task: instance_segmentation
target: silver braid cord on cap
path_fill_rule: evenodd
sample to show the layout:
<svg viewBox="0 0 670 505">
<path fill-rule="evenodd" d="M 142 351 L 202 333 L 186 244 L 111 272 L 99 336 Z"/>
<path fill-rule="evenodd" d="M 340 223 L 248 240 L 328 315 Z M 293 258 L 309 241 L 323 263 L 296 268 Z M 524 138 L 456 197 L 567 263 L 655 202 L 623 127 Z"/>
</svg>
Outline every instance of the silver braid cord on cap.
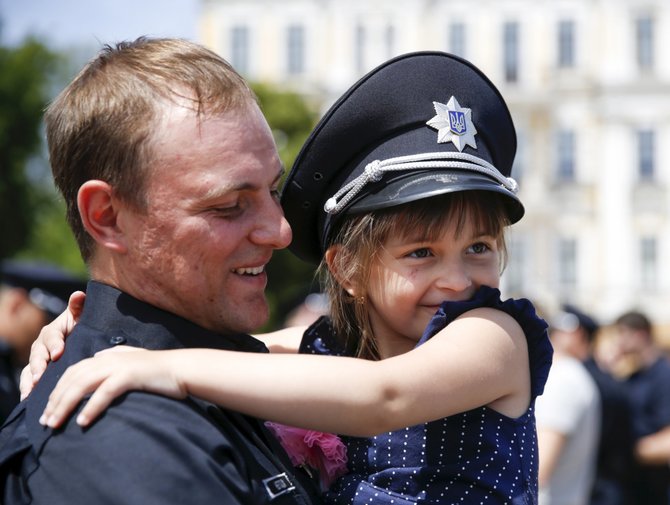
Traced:
<svg viewBox="0 0 670 505">
<path fill-rule="evenodd" d="M 441 168 L 458 169 L 480 173 L 485 175 L 500 183 L 504 188 L 513 193 L 518 192 L 518 184 L 513 178 L 503 176 L 493 165 L 482 159 L 467 153 L 453 152 L 435 152 L 397 157 L 384 160 L 375 160 L 369 163 L 360 175 L 338 190 L 336 194 L 327 200 L 324 206 L 325 212 L 329 214 L 337 214 L 370 182 L 379 182 L 385 172 L 428 169 L 429 168 Z"/>
</svg>

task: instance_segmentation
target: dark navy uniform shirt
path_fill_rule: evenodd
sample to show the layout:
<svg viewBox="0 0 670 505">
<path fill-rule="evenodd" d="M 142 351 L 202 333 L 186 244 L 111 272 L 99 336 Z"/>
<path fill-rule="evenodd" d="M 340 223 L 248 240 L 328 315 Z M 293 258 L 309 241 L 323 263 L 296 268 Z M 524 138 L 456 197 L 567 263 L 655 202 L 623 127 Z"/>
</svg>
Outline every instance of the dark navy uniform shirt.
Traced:
<svg viewBox="0 0 670 505">
<path fill-rule="evenodd" d="M 267 504 L 315 504 L 313 485 L 304 475 L 294 473 L 286 455 L 259 421 L 196 399 L 175 400 L 142 392 L 132 392 L 122 396 L 89 428 L 82 429 L 70 418 L 63 429 L 53 430 L 41 426 L 38 422 L 49 394 L 67 366 L 110 346 L 124 344 L 151 349 L 163 349 L 203 347 L 253 352 L 268 352 L 263 344 L 247 335 L 224 336 L 207 331 L 183 319 L 144 303 L 106 285 L 93 282 L 88 285 L 86 305 L 80 322 L 69 337 L 64 356 L 50 365 L 31 395 L 14 410 L 0 432 L 0 502 L 7 505 L 31 503 L 55 505 L 90 504 Z"/>
<path fill-rule="evenodd" d="M 14 364 L 13 353 L 10 346 L 0 339 L 0 424 L 4 421 L 19 401 L 18 372 Z"/>
<path fill-rule="evenodd" d="M 601 369 L 592 357 L 583 362 L 586 369 L 594 380 L 598 388 L 601 402 L 601 422 L 600 439 L 598 449 L 596 473 L 590 499 L 590 505 L 633 505 L 630 488 L 630 482 L 634 459 L 632 417 L 631 404 L 623 384 L 612 376 Z"/>
<path fill-rule="evenodd" d="M 640 370 L 629 377 L 625 382 L 631 403 L 633 415 L 633 431 L 636 439 L 655 433 L 670 426 L 670 363 L 665 357 L 661 357 L 650 366 Z M 643 465 L 639 464 L 633 473 L 633 483 L 634 503 L 649 505 L 665 505 L 670 504 L 670 468 L 667 464 L 657 465 Z"/>
</svg>

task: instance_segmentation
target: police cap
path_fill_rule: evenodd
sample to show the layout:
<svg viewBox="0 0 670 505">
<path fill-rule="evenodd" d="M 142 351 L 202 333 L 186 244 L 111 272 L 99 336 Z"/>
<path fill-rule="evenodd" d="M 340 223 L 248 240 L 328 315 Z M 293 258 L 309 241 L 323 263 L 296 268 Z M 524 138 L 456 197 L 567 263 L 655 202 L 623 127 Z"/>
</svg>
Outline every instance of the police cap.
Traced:
<svg viewBox="0 0 670 505">
<path fill-rule="evenodd" d="M 567 332 L 571 332 L 575 331 L 581 327 L 592 340 L 599 328 L 599 325 L 596 320 L 573 305 L 569 304 L 565 304 L 561 306 L 561 311 L 551 322 L 551 326 L 555 329 Z"/>
<path fill-rule="evenodd" d="M 492 191 L 503 195 L 510 222 L 517 222 L 525 211 L 516 194 L 516 183 L 510 176 L 516 148 L 516 136 L 510 113 L 500 93 L 486 76 L 469 62 L 453 55 L 440 52 L 415 52 L 394 58 L 368 73 L 349 89 L 325 114 L 303 146 L 286 180 L 282 194 L 282 206 L 295 234 L 290 249 L 300 258 L 315 263 L 319 261 L 338 222 L 343 215 L 386 208 L 445 193 L 468 190 Z"/>
<path fill-rule="evenodd" d="M 49 318 L 54 318 L 66 308 L 70 294 L 78 290 L 84 291 L 86 287 L 85 281 L 54 265 L 42 262 L 22 261 L 8 261 L 0 262 L 0 284 L 24 289 L 28 294 L 30 301 L 44 311 Z"/>
</svg>

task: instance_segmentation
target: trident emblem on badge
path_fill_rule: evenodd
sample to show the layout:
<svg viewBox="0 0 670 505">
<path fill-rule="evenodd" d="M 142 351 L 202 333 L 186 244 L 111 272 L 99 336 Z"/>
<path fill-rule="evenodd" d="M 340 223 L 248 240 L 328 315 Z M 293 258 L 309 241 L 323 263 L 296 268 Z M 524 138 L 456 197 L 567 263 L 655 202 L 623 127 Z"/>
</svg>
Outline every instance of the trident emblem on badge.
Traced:
<svg viewBox="0 0 670 505">
<path fill-rule="evenodd" d="M 466 131 L 465 116 L 463 112 L 450 110 L 449 113 L 450 130 L 454 133 L 458 135 L 462 134 Z"/>
</svg>

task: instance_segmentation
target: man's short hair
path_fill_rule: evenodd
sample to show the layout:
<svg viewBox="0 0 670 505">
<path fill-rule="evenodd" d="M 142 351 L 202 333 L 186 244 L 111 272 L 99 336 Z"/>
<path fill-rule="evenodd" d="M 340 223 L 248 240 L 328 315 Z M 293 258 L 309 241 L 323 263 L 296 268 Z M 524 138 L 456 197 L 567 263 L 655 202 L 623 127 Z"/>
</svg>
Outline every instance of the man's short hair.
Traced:
<svg viewBox="0 0 670 505">
<path fill-rule="evenodd" d="M 89 62 L 48 108 L 45 117 L 51 166 L 56 185 L 63 195 L 67 206 L 67 217 L 85 261 L 89 260 L 93 251 L 94 241 L 85 230 L 78 211 L 77 198 L 79 188 L 88 180 L 103 180 L 112 186 L 117 197 L 141 211 L 146 207 L 143 190 L 153 157 L 151 141 L 161 105 L 170 102 L 184 104 L 192 103 L 194 111 L 198 116 L 223 113 L 240 107 L 256 99 L 244 80 L 222 57 L 199 45 L 182 39 L 153 39 L 142 37 L 134 41 L 104 46 L 96 58 Z"/>
<path fill-rule="evenodd" d="M 615 322 L 616 325 L 626 327 L 635 330 L 644 332 L 651 335 L 652 327 L 650 320 L 646 315 L 638 311 L 629 311 L 619 316 Z"/>
</svg>

